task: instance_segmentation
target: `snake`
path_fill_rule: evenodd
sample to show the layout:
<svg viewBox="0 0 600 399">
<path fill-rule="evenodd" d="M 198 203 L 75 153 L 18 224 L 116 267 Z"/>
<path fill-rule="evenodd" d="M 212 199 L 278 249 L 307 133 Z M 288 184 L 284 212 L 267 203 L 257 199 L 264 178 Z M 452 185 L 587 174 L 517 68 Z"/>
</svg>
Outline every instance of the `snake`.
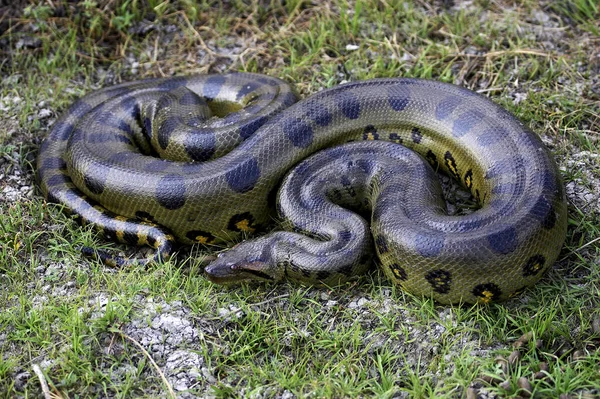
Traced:
<svg viewBox="0 0 600 399">
<path fill-rule="evenodd" d="M 163 262 L 171 256 L 175 243 L 211 246 L 239 242 L 206 265 L 204 272 L 210 281 L 221 284 L 249 281 L 287 281 L 330 286 L 362 275 L 376 262 L 390 281 L 411 295 L 429 297 L 442 304 L 495 302 L 509 299 L 535 283 L 556 260 L 566 237 L 567 211 L 565 191 L 556 162 L 539 137 L 506 110 L 481 94 L 452 84 L 412 78 L 382 78 L 346 83 L 317 92 L 299 101 L 294 89 L 281 79 L 259 74 L 235 72 L 159 78 L 123 83 L 93 91 L 76 101 L 57 121 L 41 145 L 37 161 L 38 184 L 47 201 L 58 203 L 84 224 L 90 224 L 112 241 L 153 248 L 151 255 L 128 258 L 83 246 L 82 253 L 114 266 Z M 471 193 L 479 208 L 467 215 L 449 215 L 437 175 L 447 174 Z M 259 235 L 277 219 L 281 229 Z"/>
</svg>

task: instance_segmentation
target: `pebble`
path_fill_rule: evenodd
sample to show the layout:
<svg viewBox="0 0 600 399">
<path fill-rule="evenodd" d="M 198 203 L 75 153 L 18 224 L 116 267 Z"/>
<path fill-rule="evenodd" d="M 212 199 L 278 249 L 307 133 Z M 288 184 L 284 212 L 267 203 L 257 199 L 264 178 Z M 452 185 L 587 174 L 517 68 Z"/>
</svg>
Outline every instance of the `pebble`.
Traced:
<svg viewBox="0 0 600 399">
<path fill-rule="evenodd" d="M 524 377 L 520 377 L 517 382 L 517 386 L 521 389 L 521 392 L 522 396 L 526 397 L 530 397 L 533 389 L 531 383 Z"/>
</svg>

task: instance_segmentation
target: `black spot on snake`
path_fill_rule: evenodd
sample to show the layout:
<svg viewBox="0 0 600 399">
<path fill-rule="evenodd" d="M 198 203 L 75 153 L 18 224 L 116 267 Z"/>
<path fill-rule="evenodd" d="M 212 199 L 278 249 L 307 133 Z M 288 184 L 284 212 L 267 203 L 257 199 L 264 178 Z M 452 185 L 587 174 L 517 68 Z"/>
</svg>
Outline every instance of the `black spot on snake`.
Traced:
<svg viewBox="0 0 600 399">
<path fill-rule="evenodd" d="M 460 105 L 462 101 L 460 97 L 456 96 L 450 96 L 440 101 L 436 107 L 435 112 L 435 117 L 439 120 L 443 120 L 447 118 L 456 109 L 458 105 Z"/>
<path fill-rule="evenodd" d="M 338 234 L 339 239 L 344 242 L 347 242 L 351 240 L 353 236 L 352 232 L 347 230 L 342 230 L 344 231 L 340 231 Z"/>
<path fill-rule="evenodd" d="M 166 175 L 160 179 L 155 190 L 155 196 L 160 205 L 169 210 L 174 210 L 182 207 L 186 201 L 186 190 L 185 179 L 179 175 Z"/>
<path fill-rule="evenodd" d="M 46 140 L 45 140 L 41 143 L 39 151 L 44 153 L 48 150 L 48 146 L 49 147 L 55 143 L 52 141 L 54 137 L 54 135 L 52 134 L 54 131 L 48 136 L 50 138 Z"/>
<path fill-rule="evenodd" d="M 496 284 L 492 283 L 486 283 L 484 284 L 479 284 L 473 288 L 472 293 L 480 302 L 488 303 L 497 299 L 502 295 L 502 291 Z"/>
<path fill-rule="evenodd" d="M 205 168 L 205 164 L 201 163 L 193 162 L 187 162 L 182 165 L 181 166 L 181 171 L 185 174 L 198 174 L 202 173 L 203 168 Z"/>
<path fill-rule="evenodd" d="M 72 131 L 69 140 L 69 144 L 73 144 L 84 141 L 84 132 L 76 126 Z"/>
<path fill-rule="evenodd" d="M 562 196 L 562 191 L 563 187 L 558 180 L 558 177 L 549 170 L 545 170 L 547 171 L 542 172 L 542 186 L 544 191 L 549 194 L 554 194 L 558 189 L 559 193 L 559 196 Z"/>
<path fill-rule="evenodd" d="M 160 124 L 158 128 L 157 140 L 161 148 L 164 150 L 168 147 L 171 137 L 172 133 L 181 125 L 181 123 L 178 117 L 169 117 Z"/>
<path fill-rule="evenodd" d="M 56 122 L 54 126 L 52 131 L 51 136 L 54 141 L 65 141 L 69 139 L 74 128 L 73 124 L 66 122 Z M 49 140 L 45 141 L 49 144 Z"/>
<path fill-rule="evenodd" d="M 114 219 L 110 219 L 106 218 L 103 221 L 102 231 L 105 236 L 111 240 L 114 241 L 120 242 L 119 237 L 118 239 L 117 232 L 118 230 Z"/>
<path fill-rule="evenodd" d="M 464 183 L 466 188 L 470 190 L 472 188 L 473 184 L 473 173 L 472 169 L 470 169 L 465 173 L 464 178 Z"/>
<path fill-rule="evenodd" d="M 121 119 L 118 122 L 117 128 L 122 131 L 130 135 L 134 134 L 133 133 L 133 131 L 131 127 L 127 121 Z M 119 136 L 122 137 L 124 136 Z"/>
<path fill-rule="evenodd" d="M 150 137 L 152 134 L 152 119 L 149 117 L 144 117 L 143 120 L 143 132 L 144 132 L 146 136 Z"/>
<path fill-rule="evenodd" d="M 159 236 L 161 233 L 159 229 L 155 228 L 150 228 L 147 233 L 146 240 L 147 244 L 152 247 L 156 247 L 157 243 L 156 239 L 155 237 Z"/>
<path fill-rule="evenodd" d="M 502 198 L 496 197 L 489 202 L 489 206 L 498 210 L 500 210 L 507 206 L 509 203 L 506 198 Z M 477 196 L 479 199 L 479 195 L 477 192 Z"/>
<path fill-rule="evenodd" d="M 398 133 L 390 133 L 389 138 L 389 140 L 393 142 L 398 144 L 402 144 L 403 142 L 403 140 Z"/>
<path fill-rule="evenodd" d="M 504 128 L 500 127 L 493 127 L 485 130 L 477 137 L 477 141 L 480 146 L 485 147 L 490 146 L 496 143 L 508 135 L 508 131 Z"/>
<path fill-rule="evenodd" d="M 546 260 L 544 256 L 540 254 L 538 254 L 529 258 L 525 264 L 523 268 L 523 276 L 528 277 L 536 275 L 543 271 L 545 264 Z"/>
<path fill-rule="evenodd" d="M 410 101 L 410 93 L 407 89 L 405 85 L 395 85 L 388 88 L 388 102 L 391 108 L 396 111 L 403 111 Z"/>
<path fill-rule="evenodd" d="M 543 227 L 548 230 L 553 228 L 556 222 L 556 216 L 554 208 L 548 200 L 544 197 L 539 197 L 537 201 L 531 210 L 531 215 L 541 222 Z"/>
<path fill-rule="evenodd" d="M 139 155 L 140 154 L 132 152 L 130 151 L 121 151 L 113 154 L 108 158 L 109 164 L 124 164 Z"/>
<path fill-rule="evenodd" d="M 77 120 L 92 110 L 92 106 L 87 103 L 83 100 L 80 100 L 76 102 L 70 107 L 69 108 L 67 112 L 71 116 L 73 120 Z"/>
<path fill-rule="evenodd" d="M 268 118 L 265 116 L 261 116 L 254 119 L 240 127 L 240 135 L 242 139 L 246 139 L 252 135 L 259 128 L 267 122 Z"/>
<path fill-rule="evenodd" d="M 371 173 L 375 165 L 373 161 L 374 160 L 366 159 L 360 159 L 355 162 L 356 167 L 363 172 L 367 174 Z"/>
<path fill-rule="evenodd" d="M 207 161 L 213 156 L 216 150 L 216 138 L 214 133 L 209 129 L 204 130 L 199 129 L 191 133 L 184 138 L 184 148 L 192 160 L 199 162 Z"/>
<path fill-rule="evenodd" d="M 405 269 L 396 263 L 393 263 L 389 265 L 389 267 L 393 274 L 396 279 L 400 281 L 406 281 L 408 278 L 407 271 L 406 273 Z"/>
<path fill-rule="evenodd" d="M 131 96 L 126 96 L 121 100 L 120 104 L 123 110 L 127 112 L 130 117 L 134 118 L 138 118 L 140 114 L 140 109 L 139 104 L 136 98 Z"/>
<path fill-rule="evenodd" d="M 244 212 L 244 213 L 233 215 L 229 220 L 227 228 L 232 231 L 241 232 L 246 232 L 251 233 L 255 231 L 256 229 L 254 216 L 249 212 Z"/>
<path fill-rule="evenodd" d="M 84 174 L 84 183 L 88 190 L 94 194 L 99 195 L 105 190 L 106 180 L 110 172 L 110 168 L 102 164 L 95 163 L 91 163 L 88 169 L 88 173 Z"/>
<path fill-rule="evenodd" d="M 310 163 L 305 161 L 301 163 L 294 169 L 294 173 L 300 176 L 307 176 L 311 171 Z"/>
<path fill-rule="evenodd" d="M 138 237 L 137 233 L 128 229 L 123 231 L 123 242 L 128 244 L 131 245 L 137 245 L 138 241 Z"/>
<path fill-rule="evenodd" d="M 542 222 L 542 227 L 548 230 L 552 229 L 555 225 L 557 220 L 556 215 L 555 208 L 551 205 L 550 209 L 547 214 L 547 215 Z"/>
<path fill-rule="evenodd" d="M 52 157 L 44 159 L 41 168 L 46 169 L 53 169 L 66 170 L 67 166 L 66 162 L 61 158 L 59 157 Z"/>
<path fill-rule="evenodd" d="M 415 250 L 421 255 L 427 257 L 433 257 L 438 256 L 441 252 L 444 246 L 445 238 L 444 234 L 435 234 L 432 233 L 428 234 L 416 234 L 415 241 L 414 240 Z"/>
<path fill-rule="evenodd" d="M 348 152 L 343 146 L 336 146 L 338 147 L 334 147 L 328 148 L 324 150 L 327 154 L 329 156 L 332 158 L 340 158 L 345 156 L 349 153 Z"/>
<path fill-rule="evenodd" d="M 188 106 L 199 105 L 203 105 L 204 103 L 200 97 L 196 94 L 190 90 L 188 90 L 184 95 L 180 97 L 178 101 L 180 105 Z"/>
<path fill-rule="evenodd" d="M 116 130 L 115 128 L 107 127 L 108 131 L 101 134 L 94 134 L 86 136 L 86 142 L 94 144 L 119 142 L 117 137 L 122 135 L 120 130 Z M 82 134 L 78 134 L 76 140 L 80 140 L 84 137 Z"/>
<path fill-rule="evenodd" d="M 425 275 L 425 279 L 429 282 L 434 292 L 438 293 L 443 294 L 450 292 L 451 288 L 451 280 L 452 280 L 450 272 L 442 269 L 438 269 L 429 272 Z"/>
<path fill-rule="evenodd" d="M 103 111 L 99 110 L 99 111 L 93 113 L 93 122 L 96 126 L 103 127 L 109 126 L 118 128 L 120 122 L 124 121 L 123 119 L 111 112 L 107 111 Z"/>
<path fill-rule="evenodd" d="M 463 113 L 453 122 L 452 135 L 455 137 L 461 137 L 470 132 L 473 127 L 480 121 L 484 118 L 484 114 L 478 110 L 468 110 Z"/>
<path fill-rule="evenodd" d="M 378 140 L 379 138 L 379 133 L 378 135 L 377 130 L 373 125 L 369 125 L 364 128 L 363 135 L 363 140 Z"/>
<path fill-rule="evenodd" d="M 233 168 L 226 172 L 226 180 L 230 188 L 237 193 L 243 193 L 253 189 L 260 176 L 260 171 L 258 162 L 255 158 L 250 156 L 249 158 L 244 161 L 237 163 Z"/>
<path fill-rule="evenodd" d="M 149 172 L 161 172 L 165 170 L 169 167 L 169 162 L 165 160 L 161 159 L 156 159 L 147 162 L 144 167 L 144 171 Z"/>
<path fill-rule="evenodd" d="M 472 216 L 464 216 L 464 220 L 462 220 L 456 224 L 456 231 L 464 232 L 479 229 L 483 225 L 482 220 L 477 218 L 473 218 Z"/>
<path fill-rule="evenodd" d="M 115 136 L 114 137 L 115 141 L 118 142 L 124 143 L 131 146 L 132 144 L 130 138 L 124 135 L 117 135 Z M 133 134 L 132 132 L 131 134 Z"/>
<path fill-rule="evenodd" d="M 309 116 L 317 125 L 322 126 L 326 126 L 330 124 L 332 119 L 330 112 L 322 105 L 318 106 L 320 107 L 311 110 Z"/>
<path fill-rule="evenodd" d="M 496 233 L 489 235 L 488 240 L 489 247 L 495 252 L 502 254 L 506 254 L 511 253 L 516 249 L 518 245 L 517 232 L 515 227 L 506 227 L 506 228 Z"/>
<path fill-rule="evenodd" d="M 312 144 L 313 140 L 313 131 L 310 125 L 298 118 L 291 119 L 286 119 L 283 123 L 283 130 L 287 132 L 287 135 L 289 139 L 295 147 L 306 148 Z"/>
<path fill-rule="evenodd" d="M 66 181 L 70 181 L 70 177 L 69 179 L 66 175 L 60 174 L 56 174 L 46 180 L 46 185 L 50 187 L 52 187 L 64 184 Z"/>
<path fill-rule="evenodd" d="M 139 211 L 139 210 L 135 212 L 135 217 L 138 219 L 149 222 L 155 223 L 155 220 L 153 216 L 149 213 L 144 211 Z"/>
<path fill-rule="evenodd" d="M 423 135 L 418 127 L 413 127 L 413 128 L 411 132 L 411 137 L 413 142 L 419 144 L 417 143 L 421 143 Z"/>
<path fill-rule="evenodd" d="M 430 149 L 429 149 L 425 157 L 428 162 L 429 160 L 429 162 L 435 171 L 437 171 L 439 167 L 439 165 L 436 154 Z"/>
<path fill-rule="evenodd" d="M 388 252 L 389 251 L 389 247 L 386 239 L 384 236 L 378 235 L 375 239 L 375 244 L 377 248 L 379 254 L 383 254 Z"/>
<path fill-rule="evenodd" d="M 186 237 L 190 240 L 197 243 L 204 244 L 210 244 L 214 242 L 215 241 L 215 237 L 210 233 L 205 231 L 199 230 L 191 230 L 186 233 Z"/>
<path fill-rule="evenodd" d="M 350 119 L 355 119 L 359 118 L 360 114 L 360 103 L 357 98 L 353 93 L 349 92 L 339 92 L 335 94 L 335 98 L 334 100 L 343 115 Z"/>
<path fill-rule="evenodd" d="M 444 156 L 444 158 L 446 166 L 453 177 L 460 181 L 460 176 L 458 171 L 456 162 L 451 152 L 447 151 Z"/>
<path fill-rule="evenodd" d="M 226 80 L 225 76 L 215 75 L 209 77 L 206 81 L 203 88 L 202 95 L 209 101 L 213 99 L 218 95 L 222 88 L 222 87 Z"/>
</svg>

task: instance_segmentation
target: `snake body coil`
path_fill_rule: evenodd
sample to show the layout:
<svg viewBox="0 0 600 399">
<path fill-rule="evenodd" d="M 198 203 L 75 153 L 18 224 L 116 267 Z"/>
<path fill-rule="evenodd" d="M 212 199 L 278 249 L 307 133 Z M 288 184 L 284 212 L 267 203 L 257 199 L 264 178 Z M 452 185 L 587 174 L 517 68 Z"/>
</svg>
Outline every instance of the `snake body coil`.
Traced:
<svg viewBox="0 0 600 399">
<path fill-rule="evenodd" d="M 276 207 L 288 230 L 243 242 L 225 253 L 205 269 L 208 277 L 216 283 L 252 279 L 337 283 L 364 271 L 371 262 L 373 247 L 387 276 L 410 292 L 431 296 L 443 303 L 503 300 L 538 280 L 557 257 L 565 237 L 567 213 L 563 186 L 555 163 L 539 138 L 497 105 L 471 91 L 443 83 L 413 79 L 378 79 L 347 84 L 317 93 L 297 103 L 288 85 L 277 79 L 246 73 L 170 78 L 127 83 L 99 90 L 77 101 L 56 124 L 41 148 L 38 160 L 38 180 L 47 200 L 58 202 L 117 241 L 156 248 L 156 255 L 139 263 L 169 257 L 172 242 L 211 244 L 234 239 L 243 233 L 251 233 L 270 220 L 269 205 L 286 172 L 295 167 L 280 188 Z M 482 208 L 467 216 L 448 216 L 434 169 L 450 174 L 472 193 Z M 106 263 L 123 264 L 125 260 L 100 253 Z M 359 214 L 370 214 L 370 226 Z"/>
</svg>

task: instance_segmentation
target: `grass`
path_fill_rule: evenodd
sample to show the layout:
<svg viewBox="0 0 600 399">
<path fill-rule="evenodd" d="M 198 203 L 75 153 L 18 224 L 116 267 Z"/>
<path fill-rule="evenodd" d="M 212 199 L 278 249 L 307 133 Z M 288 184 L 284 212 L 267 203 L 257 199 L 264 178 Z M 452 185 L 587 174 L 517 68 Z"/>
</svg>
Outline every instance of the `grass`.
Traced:
<svg viewBox="0 0 600 399">
<path fill-rule="evenodd" d="M 43 1 L 3 9 L 0 18 L 0 310 L 0 398 L 41 396 L 41 383 L 32 366 L 39 365 L 54 397 L 169 397 L 171 391 L 202 397 L 382 397 L 397 398 L 524 397 L 523 376 L 529 381 L 533 398 L 600 396 L 600 270 L 598 266 L 600 242 L 600 163 L 598 137 L 600 126 L 598 83 L 600 41 L 598 7 L 593 0 L 464 2 L 463 7 L 448 7 L 449 2 L 361 1 L 228 1 L 85 1 L 81 2 Z M 484 93 L 513 112 L 542 136 L 557 158 L 569 195 L 569 235 L 560 259 L 539 284 L 510 302 L 484 307 L 441 306 L 399 291 L 376 271 L 342 287 L 331 290 L 285 284 L 275 286 L 247 285 L 227 289 L 210 284 L 201 276 L 203 248 L 182 249 L 174 260 L 142 269 L 113 270 L 81 258 L 77 246 L 116 248 L 89 229 L 82 228 L 34 192 L 34 161 L 39 144 L 58 114 L 78 97 L 100 86 L 151 76 L 230 71 L 260 72 L 287 79 L 304 96 L 345 81 L 398 75 L 436 79 L 460 84 Z"/>
</svg>

